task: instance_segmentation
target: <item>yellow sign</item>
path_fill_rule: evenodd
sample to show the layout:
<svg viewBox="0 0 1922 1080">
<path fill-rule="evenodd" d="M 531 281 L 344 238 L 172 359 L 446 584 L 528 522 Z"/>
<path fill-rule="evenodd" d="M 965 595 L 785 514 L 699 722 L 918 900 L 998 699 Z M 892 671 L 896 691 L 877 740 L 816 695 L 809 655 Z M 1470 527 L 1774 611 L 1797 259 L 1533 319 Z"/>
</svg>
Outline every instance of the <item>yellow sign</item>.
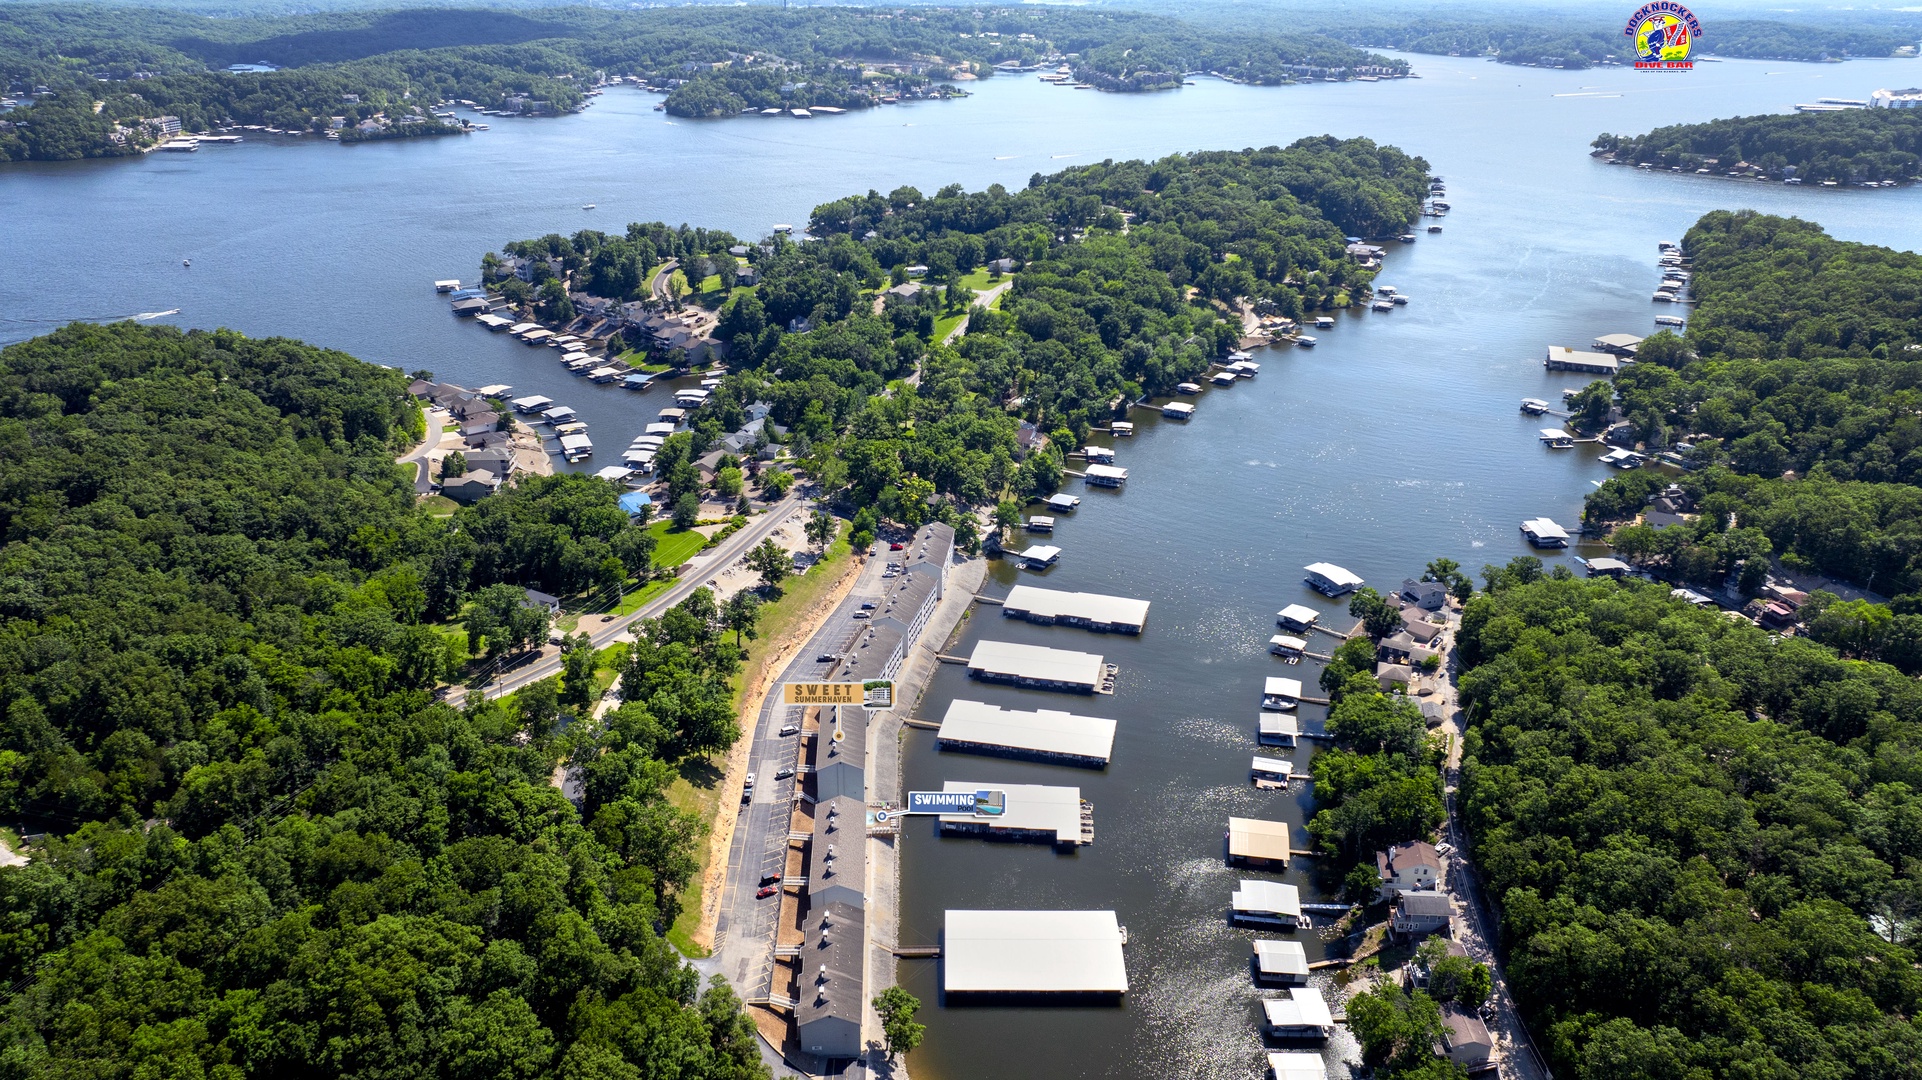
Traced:
<svg viewBox="0 0 1922 1080">
<path fill-rule="evenodd" d="M 871 709 L 886 709 L 892 707 L 892 683 L 886 680 L 870 680 L 865 682 L 800 682 L 783 684 L 783 704 L 793 706 L 864 706 Z"/>
</svg>

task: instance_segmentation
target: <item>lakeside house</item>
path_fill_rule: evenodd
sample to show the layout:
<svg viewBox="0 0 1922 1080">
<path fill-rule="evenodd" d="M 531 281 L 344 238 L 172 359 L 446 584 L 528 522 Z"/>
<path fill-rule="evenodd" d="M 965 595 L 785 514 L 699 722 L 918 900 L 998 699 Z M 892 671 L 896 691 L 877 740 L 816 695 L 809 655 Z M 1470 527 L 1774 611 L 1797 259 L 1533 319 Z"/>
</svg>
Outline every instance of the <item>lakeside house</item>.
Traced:
<svg viewBox="0 0 1922 1080">
<path fill-rule="evenodd" d="M 1394 845 L 1375 854 L 1379 883 L 1375 899 L 1382 901 L 1397 898 L 1404 892 L 1431 891 L 1439 888 L 1443 867 L 1439 853 L 1433 845 L 1423 841 L 1412 841 Z"/>
<path fill-rule="evenodd" d="M 1451 1003 L 1443 1007 L 1442 1015 L 1443 1029 L 1440 1049 L 1448 1059 L 1471 1074 L 1493 1067 L 1494 1041 L 1486 1025 L 1481 1018 Z"/>
<path fill-rule="evenodd" d="M 443 481 L 440 494 L 459 503 L 470 504 L 497 492 L 503 481 L 494 473 L 485 469 L 471 469 L 459 476 Z"/>
<path fill-rule="evenodd" d="M 1398 893 L 1390 922 L 1390 928 L 1393 933 L 1406 936 L 1419 936 L 1439 932 L 1446 937 L 1452 937 L 1454 911 L 1452 897 L 1440 892 L 1410 892 Z"/>
<path fill-rule="evenodd" d="M 1432 581 L 1420 581 L 1412 579 L 1404 579 L 1399 596 L 1407 603 L 1428 612 L 1439 611 L 1445 604 L 1448 597 L 1448 589 L 1444 583 Z"/>
</svg>

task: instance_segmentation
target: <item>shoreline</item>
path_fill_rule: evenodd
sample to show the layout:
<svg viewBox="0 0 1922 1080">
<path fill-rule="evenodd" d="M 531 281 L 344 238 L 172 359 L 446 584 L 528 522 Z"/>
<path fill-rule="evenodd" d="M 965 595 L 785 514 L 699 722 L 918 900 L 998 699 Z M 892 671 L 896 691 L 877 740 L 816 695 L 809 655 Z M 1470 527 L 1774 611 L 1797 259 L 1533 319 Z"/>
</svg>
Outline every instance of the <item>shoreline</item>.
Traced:
<svg viewBox="0 0 1922 1080">
<path fill-rule="evenodd" d="M 788 665 L 841 604 L 860 577 L 871 556 L 851 553 L 838 579 L 770 649 L 760 662 L 751 686 L 746 685 L 738 706 L 739 715 L 751 721 L 759 716 L 768 694 L 774 690 Z M 741 804 L 724 797 L 708 834 L 708 861 L 701 874 L 701 917 L 690 937 L 694 944 L 712 954 L 734 834 L 739 821 Z M 753 747 L 752 728 L 746 728 L 726 755 L 720 790 L 725 793 L 737 790 L 746 773 Z"/>
<path fill-rule="evenodd" d="M 959 560 L 948 568 L 947 592 L 930 617 L 896 680 L 896 708 L 881 715 L 868 731 L 869 788 L 866 801 L 873 803 L 901 804 L 904 781 L 902 745 L 910 715 L 917 710 L 941 661 L 936 659 L 965 628 L 978 593 L 987 580 L 989 560 L 983 555 Z M 867 883 L 870 918 L 863 1031 L 881 1032 L 883 1026 L 871 1000 L 897 984 L 897 958 L 893 952 L 899 944 L 901 854 L 896 835 L 869 837 L 867 848 Z M 905 1057 L 890 1067 L 901 1080 L 908 1076 Z"/>
</svg>

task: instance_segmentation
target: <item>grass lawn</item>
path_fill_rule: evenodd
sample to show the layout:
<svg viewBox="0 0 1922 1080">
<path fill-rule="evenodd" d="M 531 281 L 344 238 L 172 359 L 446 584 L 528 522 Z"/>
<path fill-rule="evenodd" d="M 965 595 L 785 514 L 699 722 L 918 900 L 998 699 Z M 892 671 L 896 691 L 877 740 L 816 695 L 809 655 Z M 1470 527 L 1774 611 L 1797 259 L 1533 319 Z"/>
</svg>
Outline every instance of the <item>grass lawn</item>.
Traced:
<svg viewBox="0 0 1922 1080">
<path fill-rule="evenodd" d="M 844 534 L 830 545 L 823 558 L 802 575 L 789 578 L 780 599 L 762 607 L 757 638 L 747 644 L 748 656 L 734 682 L 736 709 L 743 707 L 742 696 L 760 677 L 775 643 L 798 626 L 803 616 L 833 585 L 851 551 Z M 720 757 L 685 764 L 667 794 L 669 801 L 677 807 L 697 815 L 712 828 L 723 796 L 724 760 Z M 701 865 L 681 900 L 683 910 L 667 934 L 668 941 L 686 956 L 705 956 L 708 952 L 695 944 L 692 936 L 701 920 L 701 881 L 706 868 L 707 848 L 704 844 L 697 855 Z M 756 718 L 743 717 L 744 726 L 752 724 Z"/>
<path fill-rule="evenodd" d="M 441 517 L 451 516 L 458 509 L 458 504 L 453 500 L 441 495 L 431 495 L 421 500 L 421 505 L 430 516 Z"/>
<path fill-rule="evenodd" d="M 945 341 L 950 333 L 965 320 L 967 313 L 963 311 L 937 319 L 934 325 L 933 336 L 933 341 L 938 342 Z"/>
<path fill-rule="evenodd" d="M 987 269 L 983 267 L 972 272 L 961 278 L 961 285 L 966 288 L 976 293 L 983 292 L 1008 279 L 1008 275 L 1003 275 L 998 278 L 993 277 Z"/>
<path fill-rule="evenodd" d="M 691 558 L 702 550 L 707 538 L 693 529 L 682 532 L 673 531 L 671 520 L 663 519 L 650 524 L 647 531 L 656 538 L 655 564 L 664 567 L 677 566 Z"/>
<path fill-rule="evenodd" d="M 671 519 L 662 519 L 651 523 L 647 529 L 656 539 L 654 562 L 657 566 L 670 568 L 680 565 L 704 549 L 706 536 L 694 530 L 679 532 L 673 530 Z M 624 615 L 632 613 L 672 587 L 679 579 L 672 577 L 664 577 L 650 582 L 642 588 L 626 594 L 618 605 L 611 609 L 613 614 Z"/>
</svg>

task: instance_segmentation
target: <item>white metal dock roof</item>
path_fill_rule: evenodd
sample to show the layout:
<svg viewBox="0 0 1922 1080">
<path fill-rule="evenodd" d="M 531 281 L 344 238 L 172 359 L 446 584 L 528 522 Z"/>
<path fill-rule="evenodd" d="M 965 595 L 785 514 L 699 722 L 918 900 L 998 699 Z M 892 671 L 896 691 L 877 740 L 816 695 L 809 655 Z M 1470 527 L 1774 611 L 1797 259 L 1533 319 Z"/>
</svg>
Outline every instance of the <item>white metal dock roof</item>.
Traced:
<svg viewBox="0 0 1922 1080">
<path fill-rule="evenodd" d="M 1307 643 L 1303 638 L 1278 634 L 1271 637 L 1269 644 L 1271 652 L 1275 652 L 1283 654 L 1296 654 L 1304 652 L 1307 647 Z"/>
<path fill-rule="evenodd" d="M 1294 885 L 1262 880 L 1242 880 L 1233 895 L 1234 911 L 1257 914 L 1273 914 L 1288 917 L 1298 917 L 1301 911 L 1298 888 Z"/>
<path fill-rule="evenodd" d="M 978 701 L 956 700 L 949 705 L 937 736 L 943 740 L 1000 746 L 1107 761 L 1111 756 L 1116 727 L 1115 720 L 1081 716 L 1055 710 L 1014 711 Z"/>
<path fill-rule="evenodd" d="M 1279 776 L 1284 778 L 1291 777 L 1293 772 L 1293 763 L 1287 760 L 1255 755 L 1252 759 L 1251 771 L 1258 774 Z"/>
<path fill-rule="evenodd" d="M 1004 611 L 1028 613 L 1053 619 L 1072 618 L 1110 625 L 1127 625 L 1138 630 L 1144 626 L 1150 601 L 1094 593 L 1061 591 L 1017 584 L 1003 602 Z"/>
<path fill-rule="evenodd" d="M 1327 562 L 1315 562 L 1303 568 L 1311 576 L 1335 586 L 1358 587 L 1363 584 L 1364 579 L 1343 567 Z"/>
<path fill-rule="evenodd" d="M 1522 530 L 1539 539 L 1560 539 L 1566 541 L 1569 533 L 1551 519 L 1545 517 L 1523 521 L 1521 525 Z"/>
<path fill-rule="evenodd" d="M 1077 507 L 1081 499 L 1077 497 L 1063 493 L 1056 493 L 1049 496 L 1046 502 L 1052 508 L 1060 510 L 1071 510 Z"/>
<path fill-rule="evenodd" d="M 1026 562 L 1033 562 L 1045 564 L 1051 563 L 1059 558 L 1062 550 L 1060 547 L 1052 545 L 1033 545 L 1019 553 L 1016 557 Z"/>
<path fill-rule="evenodd" d="M 1090 464 L 1085 468 L 1084 475 L 1088 480 L 1123 482 L 1128 478 L 1128 470 L 1124 468 L 1105 464 Z"/>
<path fill-rule="evenodd" d="M 1260 971 L 1266 975 L 1288 975 L 1305 977 L 1310 973 L 1304 946 L 1295 941 L 1260 939 L 1254 942 L 1254 954 Z"/>
<path fill-rule="evenodd" d="M 1286 712 L 1263 712 L 1259 715 L 1258 726 L 1259 733 L 1264 736 L 1298 738 L 1300 734 L 1299 719 L 1295 714 Z"/>
<path fill-rule="evenodd" d="M 1290 990 L 1288 997 L 1264 999 L 1262 1003 L 1267 1024 L 1272 1028 L 1299 1028 L 1304 1027 L 1331 1028 L 1334 1023 L 1332 1013 L 1319 991 L 1313 987 L 1298 987 Z"/>
<path fill-rule="evenodd" d="M 1099 685 L 1105 673 L 1104 659 L 1101 655 L 1000 641 L 982 640 L 977 643 L 968 662 L 971 671 L 1020 678 L 1093 687 Z"/>
<path fill-rule="evenodd" d="M 1301 680 L 1292 678 L 1278 676 L 1265 678 L 1263 695 L 1296 700 L 1301 698 L 1303 685 Z"/>
<path fill-rule="evenodd" d="M 1269 1052 L 1268 1063 L 1275 1080 L 1326 1080 L 1327 1068 L 1320 1054 L 1297 1051 Z"/>
<path fill-rule="evenodd" d="M 1081 835 L 1080 795 L 1078 787 L 1008 784 L 950 780 L 944 782 L 944 791 L 968 793 L 983 790 L 998 790 L 1006 793 L 1005 811 L 996 817 L 978 817 L 971 813 L 944 814 L 939 817 L 942 822 L 982 822 L 992 830 L 1052 832 L 1057 842 L 1078 842 Z"/>
<path fill-rule="evenodd" d="M 1277 622 L 1295 626 L 1312 626 L 1318 619 L 1320 614 L 1316 609 L 1300 604 L 1291 604 L 1277 612 Z"/>
<path fill-rule="evenodd" d="M 1121 993 L 1128 989 L 1119 923 L 1113 911 L 1010 911 L 950 910 L 946 911 L 943 951 L 944 989 L 949 992 L 1048 992 Z"/>
<path fill-rule="evenodd" d="M 1289 828 L 1286 822 L 1230 817 L 1228 833 L 1228 849 L 1230 857 L 1261 859 L 1287 863 L 1289 856 Z"/>
</svg>

